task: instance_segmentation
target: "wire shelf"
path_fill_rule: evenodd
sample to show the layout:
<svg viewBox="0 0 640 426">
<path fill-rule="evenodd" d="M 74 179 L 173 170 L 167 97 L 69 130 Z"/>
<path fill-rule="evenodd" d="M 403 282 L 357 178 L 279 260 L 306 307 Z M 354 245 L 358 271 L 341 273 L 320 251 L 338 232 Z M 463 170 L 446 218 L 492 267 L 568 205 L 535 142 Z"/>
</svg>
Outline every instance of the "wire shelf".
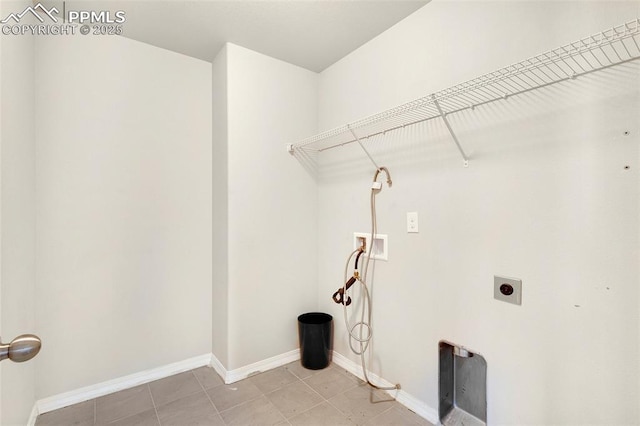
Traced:
<svg viewBox="0 0 640 426">
<path fill-rule="evenodd" d="M 467 158 L 456 138 L 446 118 L 448 114 L 455 113 L 561 82 L 574 79 L 583 75 L 635 60 L 640 59 L 640 18 L 551 50 L 508 66 L 385 111 L 310 137 L 295 143 L 287 145 L 288 151 L 293 154 L 297 151 L 316 153 L 362 140 L 407 126 L 437 118 L 443 118 L 466 164 Z"/>
</svg>

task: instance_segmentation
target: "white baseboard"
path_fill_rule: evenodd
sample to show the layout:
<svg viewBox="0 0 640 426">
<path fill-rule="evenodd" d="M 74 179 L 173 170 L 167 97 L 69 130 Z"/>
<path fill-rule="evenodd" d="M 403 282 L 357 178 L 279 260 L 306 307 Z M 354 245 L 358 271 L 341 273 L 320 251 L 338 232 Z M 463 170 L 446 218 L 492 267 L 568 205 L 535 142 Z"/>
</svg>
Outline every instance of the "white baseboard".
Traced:
<svg viewBox="0 0 640 426">
<path fill-rule="evenodd" d="M 39 400 L 35 403 L 27 426 L 34 426 L 37 416 L 41 414 L 136 386 L 206 365 L 210 365 L 223 379 L 226 384 L 234 383 L 255 374 L 273 369 L 300 359 L 299 348 L 234 370 L 227 370 L 214 354 L 207 354 L 126 376 Z M 437 410 L 433 408 L 401 389 L 397 391 L 388 391 L 398 402 L 435 425 L 439 422 Z M 358 377 L 364 379 L 360 365 L 337 352 L 333 352 L 333 362 Z M 384 386 L 394 386 L 390 382 L 368 371 L 368 375 L 374 382 Z"/>
<path fill-rule="evenodd" d="M 214 354 L 211 358 L 211 365 L 223 379 L 226 384 L 234 383 L 244 379 L 252 375 L 270 370 L 300 359 L 300 355 L 299 348 L 255 363 L 254 363 L 232 370 L 227 370 L 217 358 Z"/>
<path fill-rule="evenodd" d="M 396 401 L 430 422 L 433 424 L 439 424 L 438 411 L 400 388 L 400 390 L 385 391 L 395 397 Z M 334 351 L 333 354 L 333 362 L 364 381 L 364 377 L 361 366 L 348 358 Z M 372 382 L 384 387 L 396 385 L 367 370 L 367 374 Z"/>
<path fill-rule="evenodd" d="M 49 397 L 37 401 L 34 408 L 35 416 L 64 407 L 89 400 L 115 392 L 133 387 L 196 368 L 209 365 L 211 364 L 212 354 L 206 354 L 163 366 L 107 381 Z"/>
<path fill-rule="evenodd" d="M 236 382 L 257 373 L 267 371 L 300 359 L 299 348 L 285 353 L 236 369 L 228 371 L 214 354 L 207 354 L 141 372 L 56 395 L 36 401 L 29 419 L 28 426 L 34 426 L 38 415 L 122 390 L 130 388 L 196 368 L 211 365 L 227 384 Z"/>
<path fill-rule="evenodd" d="M 29 418 L 27 424 L 27 426 L 35 426 L 36 421 L 39 414 L 38 408 L 36 402 L 33 407 Z"/>
<path fill-rule="evenodd" d="M 211 357 L 211 361 L 210 365 L 224 381 L 227 384 L 226 378 L 228 373 L 225 367 L 224 366 L 216 356 L 216 355 L 212 353 Z"/>
</svg>

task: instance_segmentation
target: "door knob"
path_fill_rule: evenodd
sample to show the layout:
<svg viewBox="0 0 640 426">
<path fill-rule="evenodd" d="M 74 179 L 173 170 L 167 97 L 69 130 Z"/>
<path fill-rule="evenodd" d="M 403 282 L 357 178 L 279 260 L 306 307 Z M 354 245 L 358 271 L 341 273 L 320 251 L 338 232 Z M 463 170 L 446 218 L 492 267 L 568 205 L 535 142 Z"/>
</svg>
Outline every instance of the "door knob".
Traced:
<svg viewBox="0 0 640 426">
<path fill-rule="evenodd" d="M 7 358 L 15 362 L 22 362 L 30 360 L 37 355 L 41 348 L 41 341 L 38 336 L 31 334 L 25 334 L 17 337 L 7 344 L 0 342 L 0 361 L 7 359 Z"/>
</svg>

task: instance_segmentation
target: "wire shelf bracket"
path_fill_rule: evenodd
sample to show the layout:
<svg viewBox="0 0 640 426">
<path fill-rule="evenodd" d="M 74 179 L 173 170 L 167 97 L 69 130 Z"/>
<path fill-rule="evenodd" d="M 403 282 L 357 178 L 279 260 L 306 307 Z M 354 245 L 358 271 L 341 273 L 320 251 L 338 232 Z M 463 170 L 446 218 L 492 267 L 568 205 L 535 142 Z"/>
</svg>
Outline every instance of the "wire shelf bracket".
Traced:
<svg viewBox="0 0 640 426">
<path fill-rule="evenodd" d="M 357 142 L 377 169 L 378 165 L 362 143 L 371 137 L 437 118 L 442 119 L 467 167 L 469 163 L 469 157 L 462 147 L 447 117 L 453 114 L 529 92 L 562 82 L 574 80 L 581 76 L 640 59 L 640 18 L 586 37 L 489 73 L 390 109 L 287 145 L 287 150 L 291 155 L 316 153 Z"/>
<path fill-rule="evenodd" d="M 455 144 L 463 159 L 463 167 L 469 167 L 469 161 L 468 157 L 464 151 L 449 122 L 438 101 L 432 93 L 433 102 L 437 109 Z"/>
<path fill-rule="evenodd" d="M 347 124 L 347 128 L 348 127 L 350 132 L 353 136 L 361 148 L 373 164 L 376 170 L 380 170 L 380 168 L 373 158 L 364 146 L 356 134 L 353 129 L 351 129 Z"/>
</svg>

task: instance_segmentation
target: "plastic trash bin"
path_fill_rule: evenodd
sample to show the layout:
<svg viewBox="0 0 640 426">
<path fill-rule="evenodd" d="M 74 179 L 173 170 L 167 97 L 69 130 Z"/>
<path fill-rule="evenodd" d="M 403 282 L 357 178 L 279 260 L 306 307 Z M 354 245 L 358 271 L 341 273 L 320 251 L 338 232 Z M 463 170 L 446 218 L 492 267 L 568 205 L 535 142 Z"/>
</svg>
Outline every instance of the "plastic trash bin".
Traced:
<svg viewBox="0 0 640 426">
<path fill-rule="evenodd" d="M 308 369 L 317 370 L 328 367 L 331 360 L 332 351 L 333 319 L 331 315 L 325 313 L 311 312 L 298 316 L 298 330 L 300 347 L 301 361 L 302 366 Z"/>
</svg>

